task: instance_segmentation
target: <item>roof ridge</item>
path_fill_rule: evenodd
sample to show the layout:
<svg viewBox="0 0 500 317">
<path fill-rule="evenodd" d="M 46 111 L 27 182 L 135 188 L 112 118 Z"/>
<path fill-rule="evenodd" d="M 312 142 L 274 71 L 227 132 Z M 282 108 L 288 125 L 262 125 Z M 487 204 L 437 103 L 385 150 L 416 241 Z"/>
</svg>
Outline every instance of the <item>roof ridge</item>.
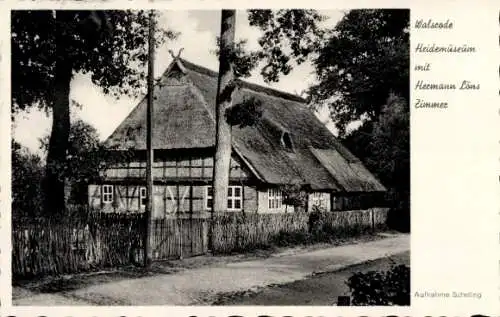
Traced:
<svg viewBox="0 0 500 317">
<path fill-rule="evenodd" d="M 242 84 L 242 88 L 250 89 L 251 90 L 264 93 L 280 98 L 286 99 L 297 102 L 302 103 L 307 103 L 306 99 L 288 92 L 269 87 L 267 87 L 240 79 L 237 80 Z M 211 77 L 218 77 L 218 72 L 197 64 L 195 64 L 187 60 L 182 58 L 178 58 L 184 67 L 193 71 L 201 73 Z"/>
<path fill-rule="evenodd" d="M 138 98 L 139 100 L 135 105 L 125 117 L 119 125 L 114 129 L 112 133 L 108 135 L 104 141 L 102 141 L 103 144 L 107 144 L 112 138 L 114 136 L 115 132 L 119 131 L 128 119 L 133 116 L 134 113 L 139 110 L 140 105 L 146 100 L 148 94 L 147 92 L 140 98 Z M 154 85 L 153 89 L 157 87 L 161 88 L 161 84 L 158 82 L 161 82 L 164 78 L 168 76 L 169 73 L 177 61 L 177 64 L 180 68 L 183 64 L 179 65 L 177 59 L 174 59 L 167 67 L 163 73 L 161 75 L 158 80 Z M 185 71 L 182 69 L 181 67 L 181 71 Z"/>
</svg>

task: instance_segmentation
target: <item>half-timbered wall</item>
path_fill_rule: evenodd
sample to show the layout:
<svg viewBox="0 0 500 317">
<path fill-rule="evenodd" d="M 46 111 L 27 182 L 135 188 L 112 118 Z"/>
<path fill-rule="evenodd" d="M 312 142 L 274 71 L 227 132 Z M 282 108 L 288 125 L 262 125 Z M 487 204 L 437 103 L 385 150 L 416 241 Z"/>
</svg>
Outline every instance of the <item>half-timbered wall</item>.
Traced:
<svg viewBox="0 0 500 317">
<path fill-rule="evenodd" d="M 153 217 L 160 218 L 179 213 L 194 213 L 205 212 L 211 210 L 207 206 L 207 186 L 211 185 L 211 181 L 213 174 L 213 156 L 205 154 L 201 155 L 196 153 L 168 156 L 164 154 L 156 157 L 153 167 L 153 173 L 155 182 L 153 199 L 154 203 Z M 145 208 L 145 194 L 146 162 L 136 158 L 136 160 L 108 168 L 104 173 L 104 181 L 100 184 L 93 184 L 88 187 L 89 206 L 110 212 L 142 212 Z M 294 206 L 277 203 L 280 199 L 273 199 L 276 195 L 276 190 L 259 186 L 255 187 L 251 177 L 251 173 L 242 165 L 237 157 L 231 158 L 230 185 L 241 186 L 242 192 L 241 204 L 243 208 L 229 211 L 237 211 L 267 213 L 295 212 Z M 324 211 L 356 210 L 375 206 L 372 195 L 364 193 L 350 194 L 331 194 L 327 192 L 314 192 L 308 194 L 307 211 L 312 211 L 316 205 Z M 109 200 L 109 185 L 112 185 L 113 199 Z"/>
<path fill-rule="evenodd" d="M 170 157 L 172 158 L 155 159 L 153 166 L 153 177 L 158 180 L 173 181 L 177 182 L 199 180 L 208 180 L 212 178 L 213 174 L 213 157 Z M 117 165 L 107 169 L 104 173 L 105 179 L 121 179 L 146 178 L 146 162 L 138 160 Z M 230 180 L 245 180 L 249 178 L 249 173 L 245 171 L 236 159 L 231 159 Z"/>
<path fill-rule="evenodd" d="M 209 211 L 206 206 L 207 192 L 206 185 L 182 185 L 176 184 L 172 185 L 154 185 L 154 203 L 153 218 L 163 218 L 182 213 L 201 213 Z M 146 186 L 136 185 L 114 184 L 107 183 L 99 185 L 89 185 L 89 205 L 94 208 L 97 208 L 105 212 L 143 212 L 145 209 L 145 201 L 141 195 L 141 187 L 144 191 Z M 248 212 L 257 212 L 257 193 L 255 189 L 249 186 L 237 185 L 242 187 L 242 204 L 241 211 Z M 109 194 L 104 194 L 103 187 L 112 188 L 113 193 L 111 201 L 108 202 L 109 198 Z M 108 196 L 104 199 L 104 195 Z"/>
<path fill-rule="evenodd" d="M 213 157 L 207 154 L 185 153 L 181 154 L 173 152 L 170 156 L 165 153 L 155 154 L 155 161 L 153 165 L 153 177 L 155 182 L 153 195 L 154 203 L 153 217 L 160 218 L 178 213 L 196 213 L 210 211 L 207 207 L 207 186 L 211 185 L 211 180 L 213 176 Z M 146 172 L 146 162 L 140 159 L 129 162 L 115 165 L 104 171 L 102 183 L 90 185 L 88 189 L 89 205 L 107 212 L 141 212 L 145 210 Z M 250 178 L 250 174 L 239 162 L 237 158 L 231 158 L 230 185 L 241 186 L 241 210 L 247 212 L 257 212 L 257 192 L 254 188 L 246 184 Z M 111 200 L 108 192 L 112 185 L 113 199 Z"/>
</svg>

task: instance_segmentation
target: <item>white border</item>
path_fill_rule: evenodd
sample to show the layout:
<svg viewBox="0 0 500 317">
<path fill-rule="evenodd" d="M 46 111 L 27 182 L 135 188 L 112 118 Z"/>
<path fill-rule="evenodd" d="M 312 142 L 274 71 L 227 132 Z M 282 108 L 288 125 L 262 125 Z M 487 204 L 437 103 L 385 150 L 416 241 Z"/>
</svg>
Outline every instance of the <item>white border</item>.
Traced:
<svg viewBox="0 0 500 317">
<path fill-rule="evenodd" d="M 0 9 L 1 70 L 0 147 L 1 188 L 0 197 L 1 224 L 0 243 L 1 257 L 0 294 L 2 315 L 99 316 L 155 316 L 159 314 L 178 316 L 211 316 L 230 315 L 253 316 L 261 315 L 280 316 L 376 316 L 393 315 L 402 316 L 425 315 L 460 316 L 478 314 L 497 315 L 500 307 L 498 292 L 499 280 L 499 173 L 499 80 L 500 50 L 498 38 L 500 34 L 498 14 L 500 3 L 492 0 L 420 1 L 352 1 L 340 0 L 331 2 L 315 0 L 303 1 L 201 1 L 88 1 L 84 3 L 76 1 L 4 1 Z M 464 61 L 448 66 L 439 77 L 457 79 L 454 73 L 460 69 L 472 77 L 481 78 L 482 91 L 475 98 L 450 96 L 454 107 L 445 112 L 418 111 L 412 110 L 411 124 L 412 196 L 412 285 L 439 285 L 443 287 L 460 285 L 471 290 L 482 288 L 484 300 L 478 301 L 412 300 L 412 307 L 166 307 L 11 307 L 10 266 L 10 71 L 10 9 L 97 9 L 152 8 L 166 10 L 238 8 L 278 8 L 292 6 L 298 8 L 339 9 L 381 7 L 412 8 L 412 22 L 416 16 L 454 19 L 461 29 L 449 37 L 449 41 L 475 41 L 481 50 L 464 69 Z M 431 43 L 435 35 L 412 32 L 412 48 L 416 36 Z M 412 65 L 418 62 L 418 56 L 411 52 Z M 447 63 L 436 59 L 435 65 Z M 416 75 L 412 71 L 412 83 Z"/>
</svg>

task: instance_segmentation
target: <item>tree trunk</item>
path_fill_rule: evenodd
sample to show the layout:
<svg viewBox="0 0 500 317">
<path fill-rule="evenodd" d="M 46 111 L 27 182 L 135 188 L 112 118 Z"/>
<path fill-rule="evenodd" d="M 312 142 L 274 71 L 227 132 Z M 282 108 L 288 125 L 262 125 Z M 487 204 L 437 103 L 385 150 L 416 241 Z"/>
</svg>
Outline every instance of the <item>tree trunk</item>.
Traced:
<svg viewBox="0 0 500 317">
<path fill-rule="evenodd" d="M 152 215 L 154 208 L 154 196 L 153 173 L 154 152 L 152 144 L 153 138 L 152 134 L 154 130 L 153 124 L 154 90 L 154 67 L 155 41 L 154 37 L 155 33 L 155 17 L 154 10 L 151 10 L 149 17 L 148 40 L 148 73 L 147 84 L 148 88 L 147 103 L 147 135 L 146 139 L 147 147 L 146 181 L 147 185 L 146 218 L 146 230 L 144 238 L 144 266 L 147 267 L 151 264 L 152 260 L 151 237 Z"/>
<path fill-rule="evenodd" d="M 232 106 L 232 99 L 235 88 L 234 83 L 234 75 L 231 58 L 231 53 L 234 46 L 236 10 L 222 10 L 221 24 L 219 77 L 216 104 L 216 136 L 214 165 L 213 184 L 213 205 L 212 214 L 225 211 L 227 207 L 227 197 L 229 178 L 231 154 L 231 127 L 225 118 L 226 110 Z"/>
<path fill-rule="evenodd" d="M 54 218 L 63 215 L 65 208 L 65 193 L 64 189 L 65 185 L 63 171 L 66 160 L 66 153 L 69 141 L 70 121 L 69 96 L 72 73 L 72 66 L 60 58 L 56 65 L 55 78 L 55 83 L 53 89 L 53 97 L 52 116 L 53 114 L 52 127 L 47 156 L 47 161 L 45 183 L 44 189 L 45 193 L 45 206 L 44 215 Z"/>
</svg>

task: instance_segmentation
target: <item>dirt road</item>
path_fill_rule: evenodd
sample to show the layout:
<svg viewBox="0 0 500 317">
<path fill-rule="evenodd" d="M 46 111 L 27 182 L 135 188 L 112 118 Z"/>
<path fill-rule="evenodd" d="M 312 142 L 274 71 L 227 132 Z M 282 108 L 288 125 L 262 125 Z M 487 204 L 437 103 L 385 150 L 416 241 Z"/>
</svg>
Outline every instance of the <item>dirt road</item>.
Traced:
<svg viewBox="0 0 500 317">
<path fill-rule="evenodd" d="M 66 297 L 69 301 L 63 305 L 80 304 L 85 301 L 90 305 L 205 305 L 210 304 L 217 300 L 220 293 L 229 293 L 255 290 L 273 284 L 283 284 L 304 279 L 314 273 L 334 271 L 353 265 L 409 251 L 410 245 L 410 235 L 396 234 L 381 240 L 328 248 L 297 254 L 278 254 L 265 259 L 223 264 L 184 271 L 177 273 L 132 279 L 95 285 L 59 294 L 52 295 Z M 43 305 L 35 294 L 27 298 L 20 298 L 15 301 L 14 305 Z"/>
</svg>

